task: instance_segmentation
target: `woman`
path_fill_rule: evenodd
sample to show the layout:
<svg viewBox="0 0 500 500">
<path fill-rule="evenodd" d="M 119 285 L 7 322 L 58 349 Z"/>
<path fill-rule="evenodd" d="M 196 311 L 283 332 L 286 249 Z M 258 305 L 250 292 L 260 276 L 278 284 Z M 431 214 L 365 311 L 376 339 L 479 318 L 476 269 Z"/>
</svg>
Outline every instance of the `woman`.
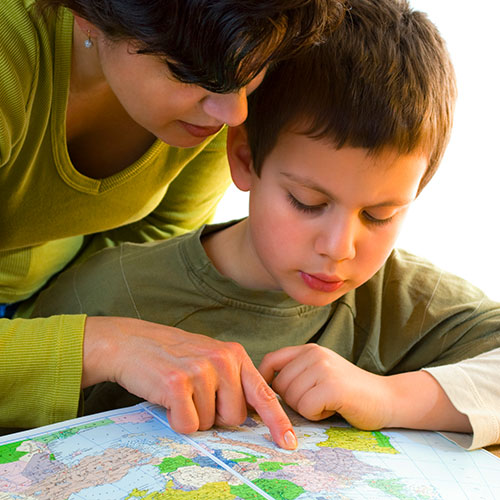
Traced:
<svg viewBox="0 0 500 500">
<path fill-rule="evenodd" d="M 0 426 L 31 427 L 77 416 L 80 388 L 107 380 L 116 381 L 135 394 L 168 407 L 174 427 L 185 432 L 208 428 L 215 422 L 238 423 L 245 415 L 245 400 L 256 407 L 281 445 L 289 424 L 270 391 L 239 347 L 223 345 L 194 334 L 133 319 L 63 316 L 37 320 L 22 319 L 29 313 L 29 301 L 50 279 L 71 262 L 82 259 L 104 247 L 127 241 L 139 242 L 171 237 L 208 222 L 229 181 L 225 158 L 223 126 L 240 124 L 246 117 L 246 96 L 260 83 L 269 64 L 315 43 L 343 12 L 341 3 L 328 0 L 159 0 L 4 0 L 0 15 L 0 205 L 0 298 L 6 318 L 0 319 L 1 395 Z M 206 411 L 203 394 L 217 392 L 217 409 Z"/>
</svg>

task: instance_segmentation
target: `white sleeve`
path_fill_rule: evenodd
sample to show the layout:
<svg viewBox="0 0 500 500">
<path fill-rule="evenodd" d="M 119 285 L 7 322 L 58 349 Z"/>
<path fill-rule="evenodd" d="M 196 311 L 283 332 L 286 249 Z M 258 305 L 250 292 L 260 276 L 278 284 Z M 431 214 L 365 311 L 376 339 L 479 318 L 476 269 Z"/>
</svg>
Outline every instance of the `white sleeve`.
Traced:
<svg viewBox="0 0 500 500">
<path fill-rule="evenodd" d="M 475 449 L 494 444 L 500 443 L 500 347 L 490 351 L 454 364 L 446 365 L 424 369 L 436 379 L 458 411 L 468 416 L 473 430 L 473 434 L 441 433 L 466 449 Z"/>
</svg>

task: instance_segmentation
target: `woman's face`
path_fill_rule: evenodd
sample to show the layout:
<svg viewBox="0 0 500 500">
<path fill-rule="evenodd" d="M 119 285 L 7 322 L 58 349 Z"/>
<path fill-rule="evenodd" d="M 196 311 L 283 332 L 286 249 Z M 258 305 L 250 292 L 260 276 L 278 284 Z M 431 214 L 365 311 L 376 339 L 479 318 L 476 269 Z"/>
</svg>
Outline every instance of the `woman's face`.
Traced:
<svg viewBox="0 0 500 500">
<path fill-rule="evenodd" d="M 260 74 L 247 86 L 234 93 L 224 94 L 213 93 L 199 86 L 180 82 L 173 77 L 164 61 L 159 57 L 152 55 L 137 54 L 132 44 L 126 41 L 111 42 L 98 32 L 92 49 L 97 51 L 100 68 L 109 86 L 125 110 L 134 121 L 166 143 L 178 147 L 194 147 L 210 136 L 214 134 L 225 124 L 232 126 L 240 124 L 247 118 L 247 97 L 261 82 L 264 76 L 264 71 Z"/>
</svg>

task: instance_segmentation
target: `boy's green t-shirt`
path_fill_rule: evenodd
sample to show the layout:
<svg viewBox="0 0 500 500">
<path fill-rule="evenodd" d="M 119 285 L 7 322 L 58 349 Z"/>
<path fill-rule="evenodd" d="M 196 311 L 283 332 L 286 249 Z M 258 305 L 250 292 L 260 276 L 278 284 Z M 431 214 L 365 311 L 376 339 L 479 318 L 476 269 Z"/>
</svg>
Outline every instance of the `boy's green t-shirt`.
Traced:
<svg viewBox="0 0 500 500">
<path fill-rule="evenodd" d="M 118 248 L 107 249 L 61 275 L 53 285 L 39 296 L 34 309 L 34 316 L 45 316 L 57 313 L 128 316 L 174 326 L 190 332 L 203 334 L 225 341 L 236 341 L 243 345 L 257 366 L 266 353 L 284 346 L 315 342 L 331 349 L 363 369 L 378 374 L 393 374 L 457 362 L 500 346 L 500 304 L 489 300 L 481 291 L 460 278 L 440 270 L 426 261 L 401 250 L 393 251 L 384 266 L 367 282 L 330 305 L 319 307 L 300 304 L 280 291 L 249 290 L 221 275 L 212 265 L 201 244 L 200 230 L 171 240 L 140 245 L 124 244 Z M 89 412 L 107 409 L 115 405 L 126 405 L 135 402 L 122 390 L 109 384 L 94 391 L 86 403 Z M 221 226 L 208 226 L 204 232 L 216 230 Z"/>
<path fill-rule="evenodd" d="M 71 163 L 66 144 L 65 120 L 70 78 L 73 18 L 69 10 L 62 9 L 58 16 L 53 12 L 35 13 L 34 0 L 2 0 L 0 14 L 0 303 L 14 303 L 32 297 L 57 273 L 75 259 L 83 260 L 99 249 L 126 241 L 149 241 L 168 238 L 196 228 L 210 220 L 217 204 L 231 181 L 225 151 L 225 130 L 195 148 L 183 149 L 171 147 L 157 140 L 144 155 L 123 171 L 104 179 L 93 179 L 79 173 Z M 30 427 L 74 417 L 78 408 L 84 316 L 67 316 L 49 320 L 0 320 L 0 425 Z M 54 398 L 46 401 L 45 394 L 54 394 Z M 60 383 L 54 389 L 54 381 L 66 380 Z"/>
</svg>

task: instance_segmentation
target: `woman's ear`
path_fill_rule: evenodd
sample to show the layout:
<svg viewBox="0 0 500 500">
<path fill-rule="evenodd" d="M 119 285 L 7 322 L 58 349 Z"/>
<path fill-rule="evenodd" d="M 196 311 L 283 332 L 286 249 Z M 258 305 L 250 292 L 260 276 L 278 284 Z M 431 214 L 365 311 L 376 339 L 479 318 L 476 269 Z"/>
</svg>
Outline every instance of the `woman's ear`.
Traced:
<svg viewBox="0 0 500 500">
<path fill-rule="evenodd" d="M 73 16 L 76 24 L 83 34 L 86 35 L 89 33 L 95 36 L 95 33 L 93 33 L 96 29 L 94 25 L 74 12 L 73 11 Z"/>
<path fill-rule="evenodd" d="M 248 142 L 246 129 L 243 125 L 235 127 L 229 127 L 227 139 L 227 154 L 232 178 L 235 185 L 242 191 L 249 191 L 251 187 L 253 167 L 251 151 Z"/>
<path fill-rule="evenodd" d="M 85 40 L 94 41 L 98 39 L 103 37 L 102 31 L 93 24 L 85 19 L 79 16 L 77 13 L 73 12 L 74 21 L 75 21 L 76 38 L 77 42 L 84 43 Z"/>
</svg>

